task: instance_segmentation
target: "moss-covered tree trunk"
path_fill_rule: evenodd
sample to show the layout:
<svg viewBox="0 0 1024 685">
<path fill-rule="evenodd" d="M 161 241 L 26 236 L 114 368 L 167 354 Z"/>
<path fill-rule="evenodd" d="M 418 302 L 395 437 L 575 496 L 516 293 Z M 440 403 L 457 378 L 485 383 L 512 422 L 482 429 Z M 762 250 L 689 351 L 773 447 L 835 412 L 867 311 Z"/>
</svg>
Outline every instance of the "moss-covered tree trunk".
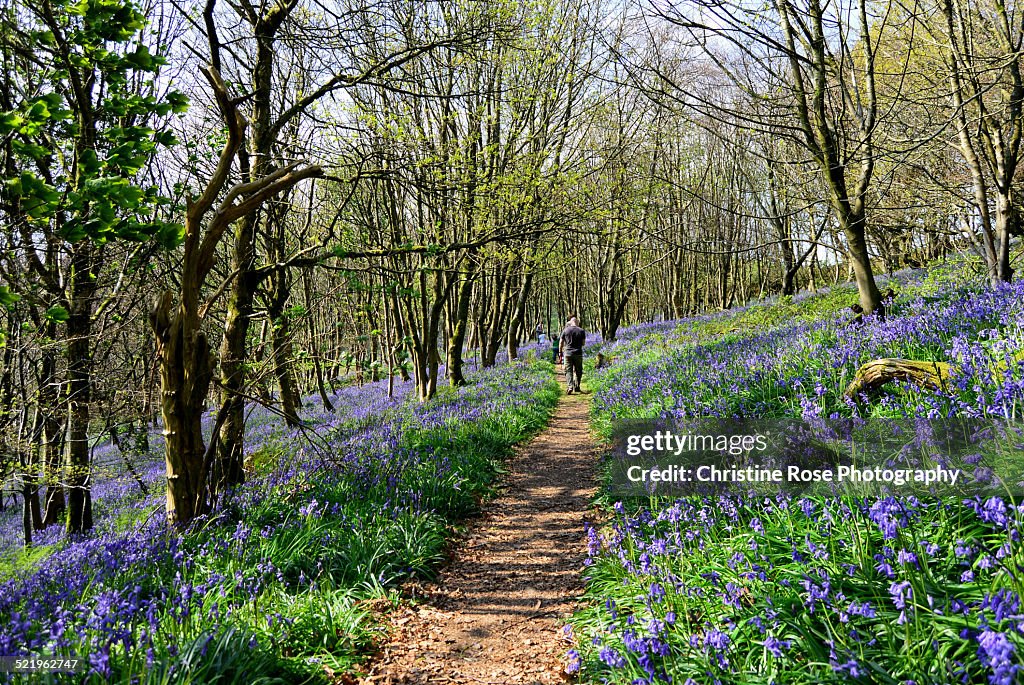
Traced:
<svg viewBox="0 0 1024 685">
<path fill-rule="evenodd" d="M 885 358 L 870 361 L 861 366 L 845 391 L 847 397 L 854 399 L 863 394 L 869 394 L 877 391 L 885 385 L 895 380 L 911 383 L 919 387 L 934 390 L 939 390 L 945 387 L 951 375 L 952 367 L 948 362 L 908 360 L 904 359 Z"/>
<path fill-rule="evenodd" d="M 841 214 L 841 222 L 847 242 L 847 250 L 858 291 L 860 304 L 865 312 L 882 312 L 882 300 L 880 292 L 875 281 L 866 239 L 865 229 L 866 221 L 863 210 Z"/>
<path fill-rule="evenodd" d="M 288 426 L 293 427 L 300 425 L 299 414 L 301 402 L 293 370 L 292 362 L 291 323 L 287 314 L 279 309 L 271 312 L 274 323 L 272 331 L 274 371 L 280 391 L 282 412 Z"/>
<path fill-rule="evenodd" d="M 217 491 L 244 482 L 244 441 L 246 365 L 246 353 L 255 292 L 260 280 L 254 269 L 256 234 L 266 216 L 260 205 L 256 206 L 234 226 L 235 236 L 232 252 L 232 268 L 237 275 L 232 282 L 221 347 L 220 385 L 224 417 L 218 437 L 218 451 L 211 485 Z M 256 53 L 252 68 L 252 118 L 249 129 L 249 146 L 239 150 L 239 164 L 242 177 L 249 183 L 254 183 L 274 170 L 271 157 L 275 136 L 272 131 L 272 95 L 277 31 L 295 6 L 294 2 L 271 4 L 259 13 L 246 14 L 256 40 Z"/>
<path fill-rule="evenodd" d="M 236 223 L 232 267 L 237 273 L 230 289 L 224 323 L 224 333 L 220 350 L 220 397 L 224 416 L 218 438 L 216 459 L 211 471 L 211 485 L 216 492 L 244 482 L 244 439 L 245 419 L 244 394 L 249 326 L 253 309 L 254 289 L 252 282 L 254 216 L 248 216 Z"/>
</svg>

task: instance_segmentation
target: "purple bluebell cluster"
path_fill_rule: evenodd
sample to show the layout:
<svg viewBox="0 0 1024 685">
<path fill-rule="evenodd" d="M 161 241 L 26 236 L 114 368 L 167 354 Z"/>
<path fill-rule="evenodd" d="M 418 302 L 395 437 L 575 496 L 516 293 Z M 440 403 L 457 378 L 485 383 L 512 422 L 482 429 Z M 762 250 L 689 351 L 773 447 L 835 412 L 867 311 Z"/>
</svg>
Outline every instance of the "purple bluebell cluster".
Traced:
<svg viewBox="0 0 1024 685">
<path fill-rule="evenodd" d="M 1024 631 L 1019 584 L 1024 505 L 1005 509 L 990 502 L 966 507 L 959 502 L 919 501 L 897 509 L 871 500 L 808 499 L 779 494 L 775 497 L 741 495 L 683 499 L 631 510 L 625 504 L 602 532 L 592 528 L 586 576 L 592 605 L 574 618 L 575 633 L 586 636 L 574 657 L 611 682 L 636 683 L 686 682 L 750 682 L 750 674 L 773 674 L 775 682 L 845 681 L 863 675 L 870 680 L 869 663 L 916 682 L 1013 683 L 1020 668 Z M 975 574 L 968 584 L 960 579 L 966 569 Z M 1002 513 L 994 518 L 985 512 L 997 509 Z"/>
<path fill-rule="evenodd" d="M 587 607 L 572 619 L 578 643 L 570 665 L 604 683 L 781 683 L 860 682 L 1009 684 L 1019 682 L 1024 661 L 1024 617 L 1020 597 L 1024 589 L 1024 506 L 1000 497 L 926 499 L 909 496 L 823 498 L 749 493 L 670 500 L 652 498 L 616 503 L 605 526 L 588 529 Z M 593 375 L 595 424 L 609 433 L 615 420 L 704 417 L 825 419 L 882 417 L 917 421 L 922 418 L 998 419 L 1009 423 L 998 449 L 1011 452 L 1023 449 L 1013 428 L 1024 416 L 1024 283 L 986 290 L 961 263 L 936 274 L 904 273 L 891 281 L 900 294 L 884 319 L 851 320 L 855 292 L 847 288 L 673 322 L 661 322 L 628 330 L 605 350 L 617 360 L 609 370 Z M 883 356 L 949 362 L 953 370 L 949 384 L 936 392 L 894 382 L 878 396 L 851 401 L 843 393 L 861 364 Z"/>
<path fill-rule="evenodd" d="M 883 321 L 869 320 L 864 326 L 851 325 L 849 311 L 795 323 L 707 339 L 699 325 L 687 321 L 664 335 L 646 334 L 609 347 L 609 354 L 635 359 L 635 363 L 615 365 L 607 375 L 603 390 L 594 397 L 595 409 L 613 419 L 650 417 L 653 412 L 682 418 L 710 416 L 736 418 L 802 416 L 850 416 L 864 411 L 864 406 L 845 398 L 843 393 L 861 364 L 873 359 L 893 357 L 953 363 L 953 376 L 946 389 L 923 392 L 912 386 L 894 384 L 891 392 L 869 407 L 873 415 L 891 418 L 986 416 L 1019 421 L 1024 405 L 1024 284 L 1018 283 L 991 290 L 957 292 L 944 301 L 928 301 L 920 297 L 909 298 Z"/>
<path fill-rule="evenodd" d="M 87 682 L 165 682 L 187 672 L 195 683 L 223 677 L 251 683 L 258 674 L 290 683 L 321 671 L 311 657 L 344 669 L 370 639 L 367 614 L 354 601 L 410 574 L 430 574 L 441 557 L 453 520 L 471 511 L 486 494 L 497 463 L 516 441 L 543 425 L 559 393 L 548 364 L 509 364 L 470 375 L 466 388 L 442 390 L 433 402 L 417 404 L 410 384 L 399 384 L 391 398 L 385 382 L 341 389 L 332 398 L 336 412 L 313 408 L 317 400 L 307 398 L 307 426 L 290 432 L 269 411 L 250 407 L 247 429 L 248 458 L 259 469 L 247 483 L 222 499 L 214 513 L 183 535 L 168 530 L 164 522 L 161 443 L 136 466 L 151 491 L 146 497 L 130 475 L 116 468 L 113 457 L 93 490 L 98 529 L 90 538 L 67 541 L 48 531 L 42 539 L 52 552 L 19 573 L 0 579 L 0 655 L 77 655 L 91 664 Z M 16 558 L 18 520 L 0 520 L 0 560 Z"/>
</svg>

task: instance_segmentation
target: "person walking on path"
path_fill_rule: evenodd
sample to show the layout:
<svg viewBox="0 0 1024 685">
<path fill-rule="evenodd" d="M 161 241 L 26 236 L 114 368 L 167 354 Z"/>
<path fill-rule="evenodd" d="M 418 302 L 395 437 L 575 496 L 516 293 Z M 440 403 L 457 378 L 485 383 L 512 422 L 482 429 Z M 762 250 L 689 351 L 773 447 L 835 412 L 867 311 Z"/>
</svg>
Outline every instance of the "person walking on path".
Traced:
<svg viewBox="0 0 1024 685">
<path fill-rule="evenodd" d="M 567 394 L 572 394 L 581 390 L 580 385 L 583 369 L 583 349 L 585 344 L 586 334 L 585 330 L 579 326 L 578 320 L 574 315 L 568 321 L 560 337 L 560 352 L 563 358 L 567 387 Z"/>
</svg>

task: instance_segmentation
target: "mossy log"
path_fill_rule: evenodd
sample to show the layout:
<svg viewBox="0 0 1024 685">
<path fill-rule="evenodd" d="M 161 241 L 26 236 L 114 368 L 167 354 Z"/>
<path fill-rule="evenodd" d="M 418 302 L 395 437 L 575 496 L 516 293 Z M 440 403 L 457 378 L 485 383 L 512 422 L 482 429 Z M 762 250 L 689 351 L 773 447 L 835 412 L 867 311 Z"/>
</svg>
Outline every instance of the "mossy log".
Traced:
<svg viewBox="0 0 1024 685">
<path fill-rule="evenodd" d="M 845 391 L 847 397 L 854 398 L 863 393 L 873 393 L 888 383 L 895 380 L 905 381 L 926 389 L 937 390 L 944 388 L 950 377 L 952 368 L 948 362 L 926 361 L 887 358 L 873 360 L 862 365 Z"/>
</svg>

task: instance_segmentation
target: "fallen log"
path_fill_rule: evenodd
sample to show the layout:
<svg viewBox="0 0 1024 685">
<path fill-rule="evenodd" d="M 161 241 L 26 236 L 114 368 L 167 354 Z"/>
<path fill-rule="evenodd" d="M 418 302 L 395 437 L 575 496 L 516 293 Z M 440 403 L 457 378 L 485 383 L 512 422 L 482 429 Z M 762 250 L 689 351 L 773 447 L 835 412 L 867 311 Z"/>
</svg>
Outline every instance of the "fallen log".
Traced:
<svg viewBox="0 0 1024 685">
<path fill-rule="evenodd" d="M 889 358 L 869 361 L 859 368 L 854 378 L 845 391 L 846 396 L 853 399 L 863 393 L 873 393 L 888 383 L 895 380 L 905 381 L 926 389 L 939 390 L 944 388 L 950 377 L 952 368 L 948 362 L 910 360 Z"/>
</svg>

